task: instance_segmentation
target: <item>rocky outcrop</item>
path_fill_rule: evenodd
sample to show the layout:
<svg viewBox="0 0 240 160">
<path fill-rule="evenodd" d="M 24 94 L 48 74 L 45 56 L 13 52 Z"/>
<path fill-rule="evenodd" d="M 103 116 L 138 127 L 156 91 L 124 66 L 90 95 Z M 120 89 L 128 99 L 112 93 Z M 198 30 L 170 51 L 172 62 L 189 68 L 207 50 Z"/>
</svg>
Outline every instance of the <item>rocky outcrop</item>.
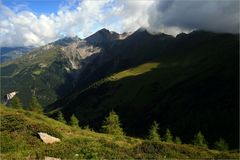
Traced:
<svg viewBox="0 0 240 160">
<path fill-rule="evenodd" d="M 85 59 L 88 57 L 94 54 L 97 54 L 101 52 L 101 48 L 99 47 L 94 46 L 90 44 L 83 40 L 79 40 L 74 42 L 73 42 L 68 45 L 68 46 L 60 48 L 62 49 L 62 51 L 63 55 L 69 60 L 72 69 L 81 69 L 85 63 L 85 65 L 89 62 Z"/>
<path fill-rule="evenodd" d="M 45 143 L 48 144 L 57 143 L 55 142 L 60 142 L 60 139 L 49 135 L 47 133 L 39 132 L 38 133 L 39 135 L 41 140 Z"/>
<path fill-rule="evenodd" d="M 14 91 L 9 93 L 5 94 L 7 95 L 4 95 L 2 102 L 2 103 L 6 105 L 8 102 L 9 101 L 19 92 Z"/>
<path fill-rule="evenodd" d="M 45 156 L 44 160 L 62 160 L 59 158 L 57 158 Z"/>
<path fill-rule="evenodd" d="M 15 92 L 8 93 L 6 96 L 7 100 L 11 100 L 18 92 L 14 91 Z"/>
<path fill-rule="evenodd" d="M 59 158 L 51 157 L 45 156 L 44 160 L 62 160 Z"/>
</svg>

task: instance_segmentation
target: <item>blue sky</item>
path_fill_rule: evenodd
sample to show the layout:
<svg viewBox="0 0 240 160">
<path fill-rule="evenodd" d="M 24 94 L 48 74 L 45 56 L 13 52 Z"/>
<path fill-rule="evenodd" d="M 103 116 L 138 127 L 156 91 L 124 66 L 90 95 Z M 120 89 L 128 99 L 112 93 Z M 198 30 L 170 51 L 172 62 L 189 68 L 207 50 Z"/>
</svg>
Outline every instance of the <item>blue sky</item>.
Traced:
<svg viewBox="0 0 240 160">
<path fill-rule="evenodd" d="M 56 13 L 58 10 L 60 5 L 65 2 L 66 4 L 66 1 L 60 0 L 2 0 L 2 3 L 10 8 L 14 10 L 16 9 L 25 10 L 25 9 L 30 10 L 36 14 L 37 15 L 39 15 L 45 13 L 45 14 Z"/>
<path fill-rule="evenodd" d="M 28 45 L 40 46 L 66 36 L 78 36 L 84 38 L 92 34 L 103 27 L 120 33 L 125 32 L 133 32 L 139 28 L 144 26 L 150 33 L 161 32 L 173 35 L 176 35 L 181 32 L 189 32 L 198 29 L 202 29 L 216 32 L 239 33 L 239 0 L 180 0 L 93 0 L 9 0 L 0 0 L 0 46 L 30 46 Z"/>
</svg>

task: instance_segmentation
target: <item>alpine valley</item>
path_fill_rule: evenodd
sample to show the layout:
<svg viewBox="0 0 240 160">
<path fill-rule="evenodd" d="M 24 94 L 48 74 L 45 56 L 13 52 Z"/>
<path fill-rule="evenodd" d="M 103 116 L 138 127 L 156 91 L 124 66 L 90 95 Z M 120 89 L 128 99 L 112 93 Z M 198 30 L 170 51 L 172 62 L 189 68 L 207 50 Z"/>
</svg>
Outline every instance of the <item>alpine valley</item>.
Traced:
<svg viewBox="0 0 240 160">
<path fill-rule="evenodd" d="M 96 131 L 100 131 L 103 119 L 113 110 L 118 114 L 123 129 L 127 136 L 143 138 L 147 136 L 149 128 L 154 120 L 159 123 L 160 135 L 164 134 L 166 129 L 170 129 L 173 135 L 181 137 L 183 143 L 192 143 L 193 135 L 200 131 L 204 134 L 210 148 L 213 147 L 215 141 L 222 137 L 228 143 L 231 150 L 238 149 L 239 143 L 239 40 L 239 34 L 215 33 L 201 30 L 197 30 L 187 34 L 183 33 L 177 35 L 176 37 L 162 33 L 151 33 L 142 27 L 133 33 L 117 33 L 104 28 L 83 40 L 77 37 L 66 37 L 39 47 L 24 48 L 21 56 L 2 61 L 0 66 L 1 74 L 1 98 L 4 99 L 5 94 L 15 91 L 23 104 L 27 109 L 32 96 L 36 96 L 40 104 L 44 106 L 44 113 L 51 118 L 56 118 L 60 110 L 68 122 L 73 114 L 78 118 L 80 125 L 92 128 Z"/>
</svg>

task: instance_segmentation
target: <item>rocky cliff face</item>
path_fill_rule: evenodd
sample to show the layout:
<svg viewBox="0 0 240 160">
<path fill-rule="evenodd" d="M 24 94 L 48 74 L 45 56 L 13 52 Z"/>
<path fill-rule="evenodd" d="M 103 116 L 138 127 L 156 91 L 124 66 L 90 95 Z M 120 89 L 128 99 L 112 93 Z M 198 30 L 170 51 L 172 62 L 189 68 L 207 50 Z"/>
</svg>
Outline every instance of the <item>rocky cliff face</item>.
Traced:
<svg viewBox="0 0 240 160">
<path fill-rule="evenodd" d="M 101 48 L 100 47 L 96 47 L 90 44 L 83 40 L 79 40 L 69 44 L 68 46 L 64 47 L 61 48 L 65 57 L 69 60 L 72 69 L 80 69 L 82 68 L 84 64 L 88 63 L 88 61 L 83 62 L 86 58 L 94 54 L 100 53 L 101 52 Z"/>
</svg>

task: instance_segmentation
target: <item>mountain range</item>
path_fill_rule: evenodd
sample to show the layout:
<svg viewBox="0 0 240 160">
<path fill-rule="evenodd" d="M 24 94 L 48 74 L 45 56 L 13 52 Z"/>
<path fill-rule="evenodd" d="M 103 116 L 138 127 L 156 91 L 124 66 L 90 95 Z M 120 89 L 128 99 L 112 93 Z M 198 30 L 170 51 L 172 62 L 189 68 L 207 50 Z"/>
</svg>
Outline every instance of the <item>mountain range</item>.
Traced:
<svg viewBox="0 0 240 160">
<path fill-rule="evenodd" d="M 105 116 L 112 110 L 118 113 L 124 129 L 128 135 L 143 137 L 147 135 L 147 130 L 154 120 L 160 123 L 160 132 L 162 133 L 168 128 L 175 134 L 181 136 L 184 142 L 188 143 L 197 131 L 202 131 L 211 145 L 215 141 L 221 137 L 229 143 L 231 148 L 238 148 L 238 109 L 239 105 L 238 96 L 239 69 L 238 65 L 239 53 L 239 35 L 214 33 L 205 31 L 194 31 L 188 34 L 182 33 L 175 37 L 162 33 L 150 33 L 145 29 L 141 28 L 133 33 L 127 33 L 119 34 L 115 32 L 103 29 L 84 39 L 76 37 L 67 37 L 34 49 L 19 58 L 1 64 L 1 97 L 12 91 L 19 91 L 18 95 L 23 103 L 27 107 L 30 99 L 34 94 L 45 108 L 45 112 L 51 117 L 55 117 L 57 112 L 61 110 L 67 120 L 74 113 L 83 125 L 88 125 L 96 130 L 100 129 L 101 123 Z"/>
<path fill-rule="evenodd" d="M 26 53 L 27 53 L 33 49 L 35 47 L 31 46 L 28 46 L 30 47 L 0 47 L 0 54 L 1 52 L 0 59 L 0 63 L 6 62 L 20 57 Z"/>
</svg>

